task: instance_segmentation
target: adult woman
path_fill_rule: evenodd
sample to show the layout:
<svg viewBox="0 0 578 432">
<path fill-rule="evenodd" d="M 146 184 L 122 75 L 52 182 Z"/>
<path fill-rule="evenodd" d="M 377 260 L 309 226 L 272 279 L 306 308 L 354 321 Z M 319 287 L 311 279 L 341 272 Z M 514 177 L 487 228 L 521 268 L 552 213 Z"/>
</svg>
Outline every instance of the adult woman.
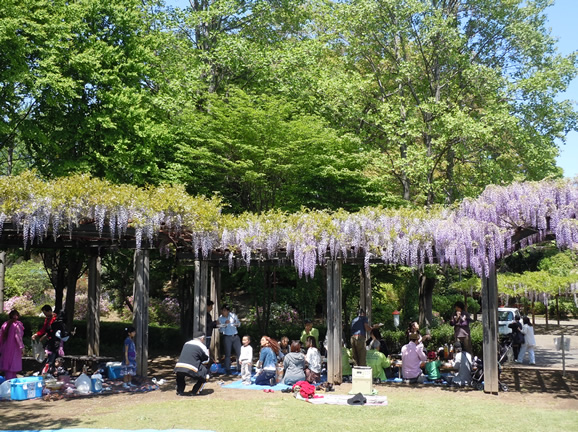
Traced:
<svg viewBox="0 0 578 432">
<path fill-rule="evenodd" d="M 316 346 L 315 337 L 309 336 L 306 341 L 307 341 L 307 353 L 305 358 L 306 364 L 305 374 L 307 381 L 314 384 L 320 382 L 320 376 L 322 365 L 322 360 L 319 351 Z"/>
<path fill-rule="evenodd" d="M 9 320 L 4 323 L 0 329 L 0 371 L 3 371 L 6 379 L 16 378 L 16 373 L 22 370 L 22 354 L 24 347 L 23 339 L 24 327 L 21 321 L 19 321 L 20 315 L 17 310 L 12 310 L 9 314 Z"/>
<path fill-rule="evenodd" d="M 304 381 L 306 378 L 304 370 L 305 368 L 305 355 L 301 351 L 301 346 L 299 341 L 292 341 L 290 348 L 290 352 L 285 356 L 283 361 L 284 375 L 283 383 L 287 385 L 292 385 L 299 381 Z"/>
<path fill-rule="evenodd" d="M 255 381 L 255 385 L 267 385 L 274 386 L 276 383 L 276 362 L 279 351 L 279 345 L 275 340 L 267 336 L 263 336 L 260 341 L 261 345 L 261 350 L 258 363 L 258 367 L 260 370 L 256 376 Z"/>
</svg>

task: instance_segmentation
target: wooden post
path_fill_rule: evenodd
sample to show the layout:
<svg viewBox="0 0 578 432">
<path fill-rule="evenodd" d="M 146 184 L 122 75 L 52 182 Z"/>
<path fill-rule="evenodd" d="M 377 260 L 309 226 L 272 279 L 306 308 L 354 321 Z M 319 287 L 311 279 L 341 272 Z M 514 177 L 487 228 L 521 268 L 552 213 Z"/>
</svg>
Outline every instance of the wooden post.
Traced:
<svg viewBox="0 0 578 432">
<path fill-rule="evenodd" d="M 214 265 L 209 269 L 211 270 L 210 285 L 210 297 L 214 304 L 212 312 L 212 316 L 213 320 L 217 320 L 220 314 L 220 305 L 221 283 L 221 273 L 219 265 Z M 213 331 L 210 352 L 214 354 L 214 359 L 217 360 L 220 358 L 220 332 L 216 331 Z"/>
<path fill-rule="evenodd" d="M 193 333 L 200 331 L 204 332 L 206 325 L 206 305 L 208 281 L 208 262 L 205 260 L 195 260 L 194 266 L 195 270 L 194 279 L 193 304 Z"/>
<path fill-rule="evenodd" d="M 497 394 L 499 390 L 498 361 L 498 345 L 497 334 L 498 318 L 497 314 L 498 304 L 497 275 L 494 263 L 489 267 L 489 277 L 482 277 L 482 294 L 483 350 L 484 380 L 484 392 Z"/>
<path fill-rule="evenodd" d="M 342 358 L 341 354 L 342 340 L 342 299 L 341 280 L 342 264 L 340 260 L 327 260 L 327 336 L 328 340 L 327 353 L 327 381 L 334 384 L 341 384 L 342 380 Z"/>
<path fill-rule="evenodd" d="M 88 355 L 100 356 L 99 348 L 100 336 L 100 309 L 101 287 L 101 261 L 97 251 L 92 251 L 89 257 L 88 266 L 88 299 L 87 322 L 87 333 Z"/>
<path fill-rule="evenodd" d="M 365 266 L 362 266 L 360 273 L 360 307 L 365 310 L 367 318 L 369 323 L 373 323 L 372 320 L 372 298 L 371 277 L 371 273 L 369 267 L 366 271 Z"/>
<path fill-rule="evenodd" d="M 148 335 L 149 315 L 148 311 L 149 305 L 149 269 L 150 267 L 148 250 L 135 250 L 134 257 L 134 278 L 133 293 L 134 299 L 133 324 L 136 330 L 135 342 L 137 358 L 137 374 L 144 377 L 147 375 L 148 367 Z"/>
</svg>

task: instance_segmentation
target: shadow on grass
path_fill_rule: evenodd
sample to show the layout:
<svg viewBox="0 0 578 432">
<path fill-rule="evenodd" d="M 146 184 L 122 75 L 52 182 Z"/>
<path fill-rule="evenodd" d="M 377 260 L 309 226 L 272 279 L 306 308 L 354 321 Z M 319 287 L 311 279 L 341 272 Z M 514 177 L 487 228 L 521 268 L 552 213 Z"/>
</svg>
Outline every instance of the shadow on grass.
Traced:
<svg viewBox="0 0 578 432">
<path fill-rule="evenodd" d="M 51 409 L 51 406 L 41 399 L 36 400 L 38 401 L 26 403 L 26 409 L 23 410 L 18 401 L 12 401 L 2 402 L 2 429 L 25 430 L 58 429 L 75 427 L 79 427 L 79 421 L 72 419 L 63 419 L 55 420 L 43 415 L 46 411 Z"/>
</svg>

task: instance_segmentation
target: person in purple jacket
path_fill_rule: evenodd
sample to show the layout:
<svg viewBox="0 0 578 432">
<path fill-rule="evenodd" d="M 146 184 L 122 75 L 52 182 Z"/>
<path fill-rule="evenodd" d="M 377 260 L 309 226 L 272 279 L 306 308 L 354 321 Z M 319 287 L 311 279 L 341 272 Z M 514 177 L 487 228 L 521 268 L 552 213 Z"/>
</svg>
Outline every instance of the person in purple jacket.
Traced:
<svg viewBox="0 0 578 432">
<path fill-rule="evenodd" d="M 454 304 L 455 311 L 450 321 L 450 325 L 454 326 L 454 333 L 456 342 L 460 341 L 463 350 L 471 354 L 472 352 L 472 348 L 470 332 L 470 325 L 471 319 L 469 313 L 465 309 L 464 302 L 458 301 Z"/>
</svg>

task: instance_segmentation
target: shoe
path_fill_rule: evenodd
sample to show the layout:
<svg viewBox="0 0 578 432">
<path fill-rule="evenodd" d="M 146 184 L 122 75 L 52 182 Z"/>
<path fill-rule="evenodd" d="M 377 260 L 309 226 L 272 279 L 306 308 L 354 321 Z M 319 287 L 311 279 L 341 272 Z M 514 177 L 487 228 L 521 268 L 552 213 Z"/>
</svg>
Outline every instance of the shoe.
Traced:
<svg viewBox="0 0 578 432">
<path fill-rule="evenodd" d="M 179 392 L 177 390 L 176 395 L 179 396 L 187 397 L 194 396 L 191 393 Z"/>
<path fill-rule="evenodd" d="M 536 365 L 536 363 L 529 363 L 529 365 Z"/>
<path fill-rule="evenodd" d="M 123 388 L 127 389 L 131 388 L 130 387 L 128 383 L 123 383 Z"/>
</svg>

